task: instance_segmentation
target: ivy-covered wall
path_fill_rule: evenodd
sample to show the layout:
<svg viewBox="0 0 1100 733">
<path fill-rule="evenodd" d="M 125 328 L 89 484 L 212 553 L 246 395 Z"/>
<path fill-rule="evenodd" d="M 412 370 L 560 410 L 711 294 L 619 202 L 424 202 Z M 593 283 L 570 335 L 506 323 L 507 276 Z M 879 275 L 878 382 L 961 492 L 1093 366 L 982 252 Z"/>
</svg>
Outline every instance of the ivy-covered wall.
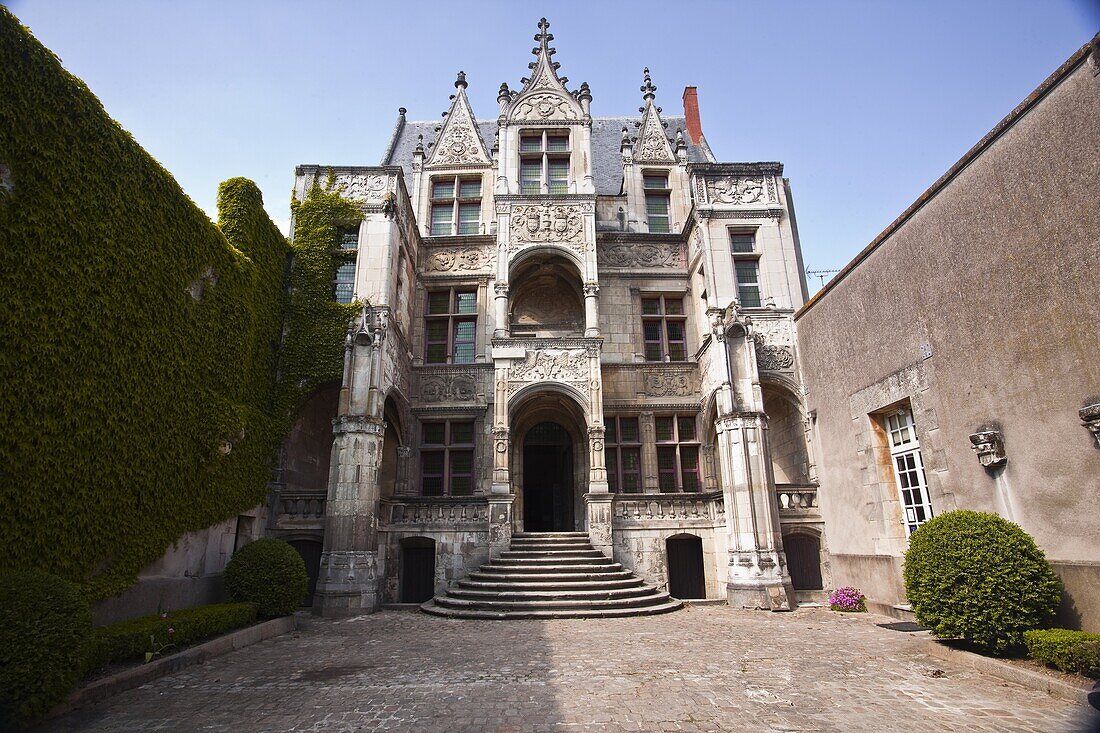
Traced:
<svg viewBox="0 0 1100 733">
<path fill-rule="evenodd" d="M 217 227 L 192 203 L 171 176 L 107 115 L 97 98 L 4 9 L 0 12 L 0 407 L 0 566 L 39 567 L 78 582 L 93 601 L 124 591 L 144 565 L 158 558 L 181 535 L 222 521 L 263 501 L 270 462 L 301 392 L 315 378 L 332 377 L 331 353 L 345 330 L 346 307 L 321 308 L 313 334 L 325 356 L 323 368 L 309 356 L 304 332 L 284 362 L 277 350 L 286 315 L 284 281 L 289 247 L 265 213 L 259 189 L 246 179 L 229 180 L 219 188 Z M 277 370 L 294 380 L 281 390 L 274 379 Z"/>
</svg>

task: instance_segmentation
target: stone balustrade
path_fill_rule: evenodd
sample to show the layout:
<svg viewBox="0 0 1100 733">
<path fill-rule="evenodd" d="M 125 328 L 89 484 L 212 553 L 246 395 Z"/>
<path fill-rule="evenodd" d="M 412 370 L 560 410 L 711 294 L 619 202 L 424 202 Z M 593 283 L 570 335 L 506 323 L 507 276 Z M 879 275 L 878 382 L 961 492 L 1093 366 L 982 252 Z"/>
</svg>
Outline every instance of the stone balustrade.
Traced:
<svg viewBox="0 0 1100 733">
<path fill-rule="evenodd" d="M 325 512 L 326 494 L 322 492 L 286 492 L 280 494 L 278 500 L 278 517 L 279 521 L 288 520 L 319 520 L 323 519 Z"/>
<path fill-rule="evenodd" d="M 810 514 L 819 515 L 817 492 L 818 486 L 810 484 L 777 484 L 777 499 L 781 517 L 788 516 L 804 516 Z"/>
<path fill-rule="evenodd" d="M 616 526 L 629 525 L 635 526 L 654 524 L 662 525 L 675 524 L 690 526 L 713 526 L 725 523 L 725 510 L 723 497 L 720 491 L 703 494 L 621 494 L 615 496 L 613 507 L 613 522 Z"/>
<path fill-rule="evenodd" d="M 489 517 L 488 504 L 484 497 L 412 497 L 397 501 L 382 501 L 382 515 L 384 522 L 393 528 L 415 526 L 419 528 L 454 529 L 462 528 L 467 529 L 474 525 L 487 528 Z"/>
</svg>

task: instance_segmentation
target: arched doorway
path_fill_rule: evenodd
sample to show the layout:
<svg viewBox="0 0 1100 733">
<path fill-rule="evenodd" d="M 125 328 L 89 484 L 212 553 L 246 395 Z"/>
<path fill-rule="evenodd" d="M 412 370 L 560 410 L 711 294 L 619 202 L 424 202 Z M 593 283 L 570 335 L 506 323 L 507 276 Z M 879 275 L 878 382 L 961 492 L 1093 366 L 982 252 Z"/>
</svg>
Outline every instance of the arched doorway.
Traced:
<svg viewBox="0 0 1100 733">
<path fill-rule="evenodd" d="M 793 587 L 796 591 L 805 590 L 822 590 L 823 586 L 821 570 L 820 540 L 817 535 L 800 532 L 783 535 L 783 543 Z"/>
<path fill-rule="evenodd" d="M 523 499 L 524 529 L 531 532 L 548 531 L 571 531 L 574 526 L 573 497 L 573 441 L 566 429 L 556 422 L 547 421 L 536 424 L 528 431 L 523 441 Z"/>
<path fill-rule="evenodd" d="M 668 575 L 668 591 L 671 596 L 678 599 L 702 599 L 706 597 L 702 544 L 701 537 L 688 534 L 680 534 L 667 538 L 666 544 Z"/>
<path fill-rule="evenodd" d="M 435 540 L 425 537 L 407 537 L 400 541 L 401 553 L 399 569 L 400 603 L 422 603 L 431 599 L 435 592 Z"/>
</svg>

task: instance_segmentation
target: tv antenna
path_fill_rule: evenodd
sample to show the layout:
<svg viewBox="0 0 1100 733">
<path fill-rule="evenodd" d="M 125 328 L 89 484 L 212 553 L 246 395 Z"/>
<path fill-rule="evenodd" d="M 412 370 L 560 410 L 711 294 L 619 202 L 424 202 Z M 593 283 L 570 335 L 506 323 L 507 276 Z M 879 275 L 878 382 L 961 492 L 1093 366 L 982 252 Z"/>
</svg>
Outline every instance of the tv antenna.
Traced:
<svg viewBox="0 0 1100 733">
<path fill-rule="evenodd" d="M 839 273 L 841 269 L 826 269 L 822 270 L 806 270 L 806 274 L 810 276 L 815 276 L 819 278 L 820 283 L 819 287 L 823 287 L 826 276 Z"/>
</svg>

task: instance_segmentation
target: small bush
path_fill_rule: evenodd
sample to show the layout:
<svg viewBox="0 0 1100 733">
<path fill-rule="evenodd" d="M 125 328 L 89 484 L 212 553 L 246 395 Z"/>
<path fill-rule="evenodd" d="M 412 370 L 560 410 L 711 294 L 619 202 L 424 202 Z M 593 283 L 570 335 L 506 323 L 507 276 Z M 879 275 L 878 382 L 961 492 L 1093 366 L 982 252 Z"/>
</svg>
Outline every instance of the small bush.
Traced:
<svg viewBox="0 0 1100 733">
<path fill-rule="evenodd" d="M 960 509 L 929 520 L 912 534 L 904 566 L 906 594 L 918 621 L 932 630 L 936 636 L 962 639 L 985 651 L 1006 654 L 1022 649 L 1025 631 L 1041 627 L 1052 617 L 1061 599 L 1061 585 L 1049 563 L 1032 538 L 1017 525 L 991 514 Z"/>
<path fill-rule="evenodd" d="M 92 632 L 90 610 L 82 595 L 71 585 L 59 577 L 39 571 L 9 571 L 0 574 L 0 719 L 0 730 L 17 730 L 38 718 L 63 699 L 85 670 Z"/>
<path fill-rule="evenodd" d="M 838 588 L 830 594 L 829 599 L 830 608 L 835 611 L 848 612 L 866 612 L 865 595 L 861 593 L 858 589 L 848 586 L 843 586 Z"/>
<path fill-rule="evenodd" d="M 97 667 L 114 663 L 125 663 L 142 659 L 146 652 L 157 651 L 172 653 L 179 648 L 250 624 L 255 621 L 257 613 L 256 606 L 250 603 L 230 603 L 213 605 L 175 611 L 164 615 L 153 615 L 120 622 L 96 629 L 92 666 Z"/>
<path fill-rule="evenodd" d="M 1100 634 L 1064 629 L 1027 630 L 1024 636 L 1029 655 L 1034 659 L 1066 672 L 1082 674 L 1100 679 Z"/>
<path fill-rule="evenodd" d="M 256 603 L 260 617 L 272 617 L 289 615 L 298 609 L 308 592 L 308 578 L 303 560 L 296 550 L 283 540 L 264 538 L 246 545 L 236 552 L 226 567 L 224 578 L 226 587 L 231 598 L 236 601 Z"/>
</svg>

